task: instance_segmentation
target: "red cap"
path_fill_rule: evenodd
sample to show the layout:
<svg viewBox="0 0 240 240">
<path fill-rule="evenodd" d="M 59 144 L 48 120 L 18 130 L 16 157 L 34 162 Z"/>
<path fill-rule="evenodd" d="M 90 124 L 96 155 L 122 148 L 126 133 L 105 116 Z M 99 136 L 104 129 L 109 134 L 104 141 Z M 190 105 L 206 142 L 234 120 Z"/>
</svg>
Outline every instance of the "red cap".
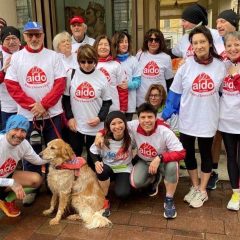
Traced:
<svg viewBox="0 0 240 240">
<path fill-rule="evenodd" d="M 70 19 L 70 25 L 74 24 L 75 23 L 85 23 L 84 18 L 80 16 L 74 16 L 74 17 Z"/>
</svg>

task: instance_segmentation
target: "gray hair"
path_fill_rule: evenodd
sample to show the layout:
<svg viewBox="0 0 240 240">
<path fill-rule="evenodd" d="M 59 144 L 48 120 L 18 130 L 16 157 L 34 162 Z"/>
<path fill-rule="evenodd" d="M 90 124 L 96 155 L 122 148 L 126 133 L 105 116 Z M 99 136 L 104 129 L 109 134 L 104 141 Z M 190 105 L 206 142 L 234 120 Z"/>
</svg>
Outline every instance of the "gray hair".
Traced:
<svg viewBox="0 0 240 240">
<path fill-rule="evenodd" d="M 239 40 L 240 40 L 240 32 L 236 31 L 235 32 L 231 32 L 227 33 L 224 37 L 224 43 L 226 46 L 226 43 L 230 37 L 233 37 Z"/>
<path fill-rule="evenodd" d="M 53 47 L 56 52 L 59 52 L 59 48 L 58 48 L 60 43 L 62 40 L 67 38 L 71 43 L 71 36 L 68 32 L 64 31 L 60 33 L 59 33 L 54 37 L 53 42 Z"/>
</svg>

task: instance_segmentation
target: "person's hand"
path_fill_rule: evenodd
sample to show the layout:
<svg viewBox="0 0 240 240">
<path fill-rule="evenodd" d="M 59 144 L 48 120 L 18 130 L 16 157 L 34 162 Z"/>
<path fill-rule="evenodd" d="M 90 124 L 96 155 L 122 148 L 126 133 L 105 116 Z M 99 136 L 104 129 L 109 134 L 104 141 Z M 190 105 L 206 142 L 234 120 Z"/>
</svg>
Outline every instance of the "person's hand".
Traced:
<svg viewBox="0 0 240 240">
<path fill-rule="evenodd" d="M 72 119 L 69 119 L 67 124 L 68 124 L 69 129 L 74 132 L 77 132 L 77 124 L 75 119 L 74 118 L 70 118 Z"/>
<path fill-rule="evenodd" d="M 103 162 L 98 161 L 96 162 L 95 163 L 95 169 L 98 174 L 101 174 L 103 171 Z"/>
<path fill-rule="evenodd" d="M 7 70 L 10 65 L 11 57 L 10 55 L 5 61 L 3 67 L 3 71 L 6 73 Z"/>
<path fill-rule="evenodd" d="M 121 81 L 123 82 L 117 86 L 121 88 L 123 89 L 127 89 L 128 87 L 128 81 L 127 80 L 123 80 L 125 81 Z"/>
<path fill-rule="evenodd" d="M 149 166 L 149 171 L 148 169 L 149 174 L 153 174 L 152 175 L 156 174 L 161 161 L 160 157 L 158 156 L 156 156 L 152 161 Z"/>
<path fill-rule="evenodd" d="M 22 200 L 26 195 L 23 188 L 21 184 L 17 183 L 16 180 L 14 180 L 14 184 L 10 187 L 16 195 L 16 198 Z"/>
<path fill-rule="evenodd" d="M 96 135 L 94 143 L 96 146 L 97 147 L 101 149 L 104 147 L 104 138 L 102 134 L 98 132 Z"/>
<path fill-rule="evenodd" d="M 35 103 L 30 105 L 32 114 L 37 118 L 42 117 L 47 114 L 47 112 L 45 108 L 43 107 L 41 103 L 37 102 Z"/>
<path fill-rule="evenodd" d="M 100 121 L 99 117 L 95 117 L 95 118 L 88 120 L 87 122 L 89 126 L 93 127 L 97 126 L 100 122 Z"/>
</svg>

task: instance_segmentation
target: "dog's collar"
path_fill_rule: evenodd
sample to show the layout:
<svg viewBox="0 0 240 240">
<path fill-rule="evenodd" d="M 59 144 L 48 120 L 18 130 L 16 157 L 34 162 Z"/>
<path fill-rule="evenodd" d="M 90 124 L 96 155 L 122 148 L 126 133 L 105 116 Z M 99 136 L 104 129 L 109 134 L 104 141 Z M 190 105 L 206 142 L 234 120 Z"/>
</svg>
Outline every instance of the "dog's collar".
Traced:
<svg viewBox="0 0 240 240">
<path fill-rule="evenodd" d="M 80 157 L 78 157 L 74 156 L 73 159 L 70 160 L 65 162 L 60 165 L 56 166 L 56 169 L 64 169 L 75 170 L 79 170 L 85 163 L 86 165 L 86 160 L 84 158 Z"/>
</svg>

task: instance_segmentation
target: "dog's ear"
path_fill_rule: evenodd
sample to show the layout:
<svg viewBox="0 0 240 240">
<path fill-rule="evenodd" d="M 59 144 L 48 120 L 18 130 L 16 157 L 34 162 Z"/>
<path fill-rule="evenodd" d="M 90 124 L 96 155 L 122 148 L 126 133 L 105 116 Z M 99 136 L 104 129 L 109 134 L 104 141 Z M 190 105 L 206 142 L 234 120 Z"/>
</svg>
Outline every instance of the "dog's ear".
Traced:
<svg viewBox="0 0 240 240">
<path fill-rule="evenodd" d="M 62 151 L 64 159 L 69 160 L 71 160 L 75 154 L 72 149 L 70 145 L 66 143 L 62 149 Z"/>
</svg>

